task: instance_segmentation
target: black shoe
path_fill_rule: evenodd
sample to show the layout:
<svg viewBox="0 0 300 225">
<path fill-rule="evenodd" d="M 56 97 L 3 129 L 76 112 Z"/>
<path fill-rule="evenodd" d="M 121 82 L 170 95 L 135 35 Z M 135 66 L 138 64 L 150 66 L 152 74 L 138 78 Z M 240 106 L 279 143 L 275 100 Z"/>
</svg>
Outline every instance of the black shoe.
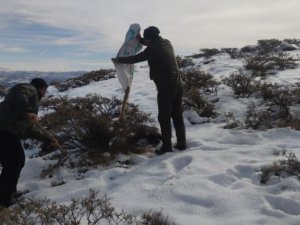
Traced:
<svg viewBox="0 0 300 225">
<path fill-rule="evenodd" d="M 186 150 L 186 144 L 175 144 L 177 145 L 173 146 L 174 148 L 181 151 Z"/>
<path fill-rule="evenodd" d="M 161 147 L 160 149 L 155 151 L 157 155 L 158 154 L 161 155 L 167 152 L 172 152 L 172 149 L 170 148 Z"/>
</svg>

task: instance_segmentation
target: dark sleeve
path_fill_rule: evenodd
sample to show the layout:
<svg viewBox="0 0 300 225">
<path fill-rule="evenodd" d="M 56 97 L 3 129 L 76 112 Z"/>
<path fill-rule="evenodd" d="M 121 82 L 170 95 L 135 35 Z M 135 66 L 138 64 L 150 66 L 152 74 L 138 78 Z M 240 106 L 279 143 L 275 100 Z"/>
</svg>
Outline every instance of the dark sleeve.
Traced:
<svg viewBox="0 0 300 225">
<path fill-rule="evenodd" d="M 26 132 L 25 138 L 33 138 L 40 141 L 48 141 L 50 138 L 50 136 L 37 127 L 34 123 Z"/>
<path fill-rule="evenodd" d="M 14 108 L 19 115 L 23 115 L 28 112 L 31 112 L 32 110 L 31 105 L 30 107 L 29 99 L 35 95 L 35 93 L 31 90 L 27 88 L 23 87 L 21 87 L 17 89 L 16 88 L 13 99 Z"/>
<path fill-rule="evenodd" d="M 118 59 L 118 63 L 125 64 L 132 64 L 148 60 L 149 56 L 149 50 L 147 47 L 144 51 L 138 54 L 133 56 L 124 57 L 120 57 L 116 58 Z"/>
</svg>

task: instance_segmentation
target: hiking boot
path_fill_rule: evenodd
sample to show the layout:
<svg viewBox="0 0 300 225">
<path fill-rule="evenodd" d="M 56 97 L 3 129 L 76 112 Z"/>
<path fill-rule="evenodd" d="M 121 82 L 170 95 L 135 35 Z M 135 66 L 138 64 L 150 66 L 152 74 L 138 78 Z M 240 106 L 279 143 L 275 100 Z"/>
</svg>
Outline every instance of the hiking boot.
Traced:
<svg viewBox="0 0 300 225">
<path fill-rule="evenodd" d="M 163 146 L 158 150 L 156 150 L 156 154 L 157 154 L 161 155 L 167 152 L 172 152 L 172 148 L 167 148 Z"/>
<path fill-rule="evenodd" d="M 174 147 L 173 145 L 174 148 L 181 151 L 186 150 L 186 144 L 179 144 L 177 143 Z"/>
</svg>

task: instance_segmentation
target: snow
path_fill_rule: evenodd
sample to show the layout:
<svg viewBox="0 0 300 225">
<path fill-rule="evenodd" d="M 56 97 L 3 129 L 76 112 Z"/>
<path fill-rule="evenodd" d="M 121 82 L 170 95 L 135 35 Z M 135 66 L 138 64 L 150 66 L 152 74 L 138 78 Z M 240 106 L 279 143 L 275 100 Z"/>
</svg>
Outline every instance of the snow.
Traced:
<svg viewBox="0 0 300 225">
<path fill-rule="evenodd" d="M 178 225 L 242 225 L 300 225 L 300 183 L 297 177 L 289 177 L 282 179 L 273 176 L 267 185 L 260 184 L 260 168 L 273 162 L 277 158 L 272 154 L 276 150 L 286 148 L 294 152 L 299 158 L 300 140 L 300 132 L 289 128 L 279 128 L 262 131 L 256 131 L 248 129 L 240 129 L 236 130 L 224 129 L 224 120 L 217 119 L 207 123 L 191 125 L 188 118 L 192 117 L 200 123 L 208 120 L 185 112 L 185 121 L 187 132 L 187 139 L 189 148 L 185 151 L 176 151 L 153 157 L 139 155 L 119 156 L 125 159 L 130 156 L 135 163 L 128 168 L 116 167 L 93 169 L 79 175 L 73 171 L 62 169 L 51 179 L 41 179 L 39 175 L 43 167 L 50 162 L 40 158 L 30 158 L 31 154 L 27 152 L 26 164 L 22 172 L 19 183 L 19 189 L 31 191 L 26 195 L 36 199 L 45 197 L 60 203 L 68 203 L 73 198 L 80 198 L 88 194 L 89 189 L 95 189 L 100 195 L 107 194 L 111 199 L 112 205 L 118 209 L 137 215 L 146 210 L 160 210 Z M 157 124 L 156 89 L 148 74 L 149 68 L 143 64 L 137 64 L 130 95 L 129 101 L 138 105 L 140 109 L 152 115 Z M 60 93 L 53 87 L 49 87 L 49 95 L 66 95 L 70 97 L 84 96 L 95 93 L 105 97 L 115 96 L 122 99 L 123 91 L 118 80 L 114 79 L 92 83 L 87 86 L 73 89 Z M 238 118 L 242 117 L 248 105 L 258 99 L 244 98 L 234 98 L 233 92 L 228 87 L 221 85 L 218 95 L 219 100 L 216 104 L 217 110 L 221 115 L 232 111 Z M 238 70 L 242 65 L 241 61 L 231 59 L 225 54 L 216 56 L 216 61 L 209 64 L 201 64 L 201 60 L 195 60 L 203 70 L 211 73 L 219 80 Z M 269 80 L 282 83 L 299 81 L 300 67 L 298 69 L 282 71 Z M 62 185 L 53 187 L 53 182 L 65 181 Z"/>
</svg>

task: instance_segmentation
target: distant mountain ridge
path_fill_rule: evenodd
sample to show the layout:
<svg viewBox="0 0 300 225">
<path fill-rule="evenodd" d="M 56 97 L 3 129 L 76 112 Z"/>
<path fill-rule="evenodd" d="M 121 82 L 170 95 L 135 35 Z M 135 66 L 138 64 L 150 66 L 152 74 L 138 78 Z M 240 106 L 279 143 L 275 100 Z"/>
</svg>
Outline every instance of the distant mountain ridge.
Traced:
<svg viewBox="0 0 300 225">
<path fill-rule="evenodd" d="M 28 82 L 32 79 L 36 77 L 44 78 L 45 80 L 49 82 L 56 81 L 63 81 L 72 78 L 80 76 L 86 73 L 86 71 L 75 71 L 57 72 L 49 71 L 51 72 L 30 71 L 13 71 L 7 70 L 3 68 L 0 68 L 0 86 L 9 87 L 13 86 L 17 83 Z"/>
</svg>

